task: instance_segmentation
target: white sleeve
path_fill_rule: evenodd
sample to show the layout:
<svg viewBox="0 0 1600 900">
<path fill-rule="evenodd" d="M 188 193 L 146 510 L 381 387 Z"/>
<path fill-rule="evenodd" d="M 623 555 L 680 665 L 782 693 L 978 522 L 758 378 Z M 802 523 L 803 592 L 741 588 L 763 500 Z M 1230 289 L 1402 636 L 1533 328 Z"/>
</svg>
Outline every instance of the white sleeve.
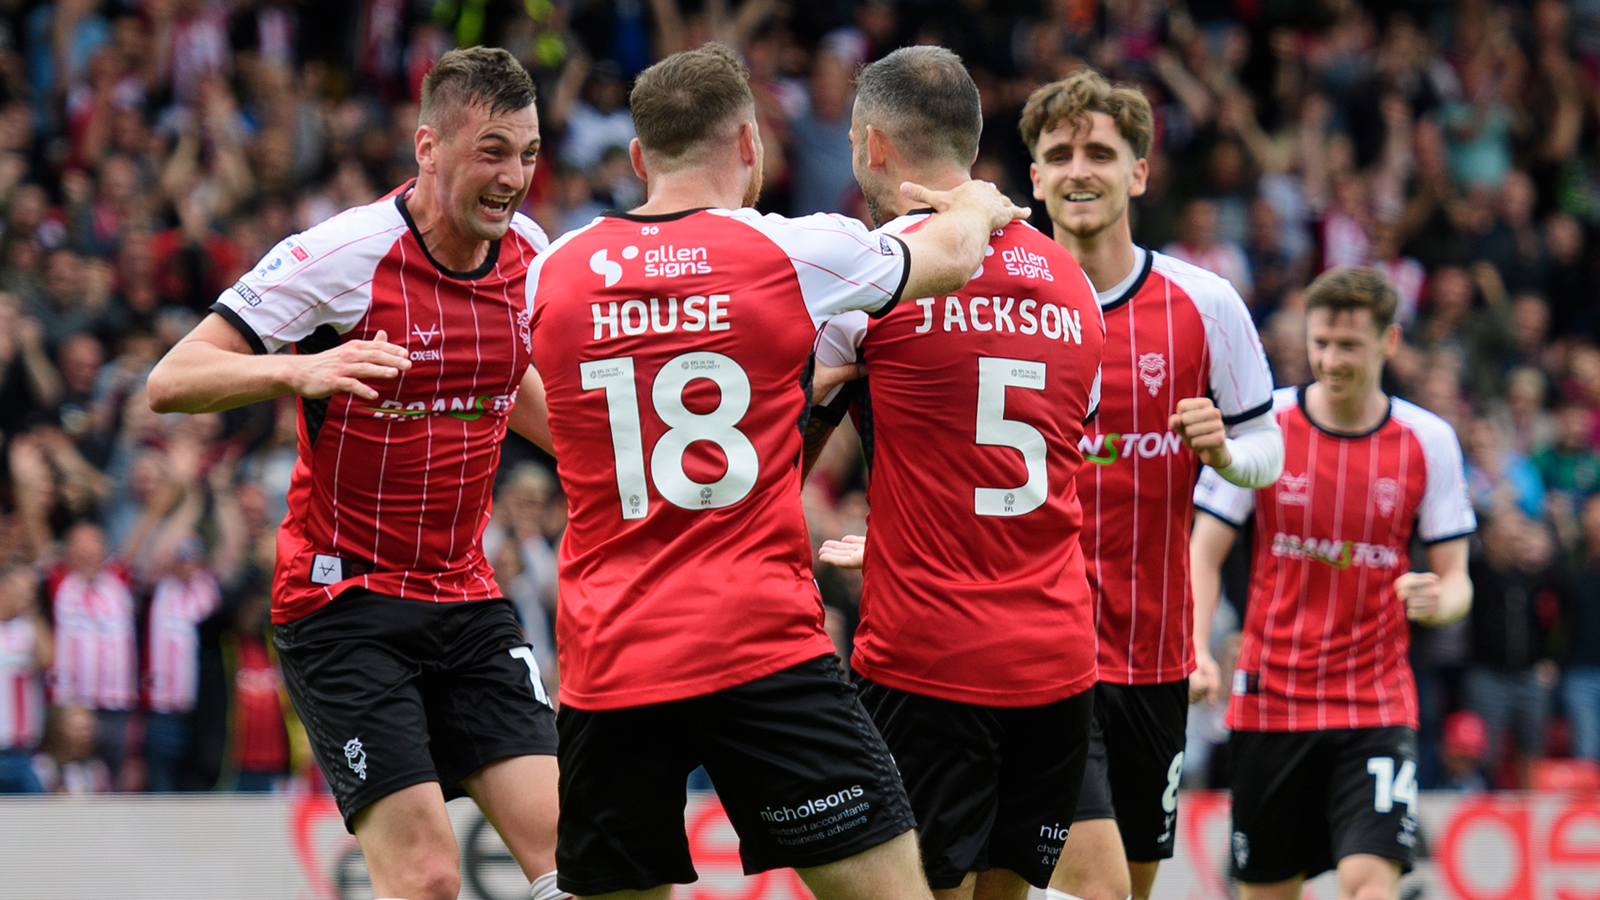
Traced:
<svg viewBox="0 0 1600 900">
<path fill-rule="evenodd" d="M 834 214 L 816 214 L 791 220 L 777 215 L 760 216 L 749 210 L 712 211 L 740 219 L 769 238 L 790 258 L 809 312 L 818 328 L 829 319 L 846 311 L 861 310 L 878 317 L 886 313 L 897 303 L 909 277 L 909 253 L 902 239 L 885 231 L 870 232 L 856 219 Z"/>
<path fill-rule="evenodd" d="M 861 311 L 851 311 L 831 318 L 824 325 L 816 342 L 815 356 L 817 365 L 834 367 L 857 362 L 859 358 L 859 350 L 869 322 L 869 316 Z M 832 390 L 818 405 L 826 405 L 836 397 L 845 386 L 841 385 Z"/>
<path fill-rule="evenodd" d="M 1234 425 L 1271 411 L 1273 384 L 1272 375 L 1258 334 L 1246 305 L 1231 285 L 1219 278 L 1205 291 L 1195 291 L 1193 295 L 1202 314 L 1210 360 L 1209 385 L 1212 396 L 1223 414 L 1225 424 Z"/>
<path fill-rule="evenodd" d="M 1275 482 L 1281 473 L 1284 461 L 1284 444 L 1281 431 L 1275 416 L 1269 412 L 1226 427 L 1227 438 L 1225 442 L 1232 460 L 1230 465 L 1218 472 L 1225 480 L 1243 488 L 1256 489 L 1268 486 Z"/>
<path fill-rule="evenodd" d="M 1237 528 L 1243 527 L 1248 521 L 1253 511 L 1256 491 L 1230 483 L 1222 478 L 1214 469 L 1205 466 L 1194 491 L 1193 498 L 1196 509 L 1204 511 Z"/>
<path fill-rule="evenodd" d="M 1476 531 L 1477 521 L 1466 483 L 1462 453 L 1455 430 L 1441 418 L 1403 401 L 1393 400 L 1393 414 L 1412 428 L 1422 447 L 1426 468 L 1424 492 L 1417 514 L 1417 535 L 1427 545 L 1466 536 Z"/>
<path fill-rule="evenodd" d="M 242 333 L 257 353 L 271 353 L 305 338 L 321 326 L 329 325 L 342 335 L 355 326 L 369 310 L 374 271 L 406 227 L 397 210 L 385 203 L 351 209 L 302 233 L 284 239 L 220 296 L 211 308 Z"/>
</svg>

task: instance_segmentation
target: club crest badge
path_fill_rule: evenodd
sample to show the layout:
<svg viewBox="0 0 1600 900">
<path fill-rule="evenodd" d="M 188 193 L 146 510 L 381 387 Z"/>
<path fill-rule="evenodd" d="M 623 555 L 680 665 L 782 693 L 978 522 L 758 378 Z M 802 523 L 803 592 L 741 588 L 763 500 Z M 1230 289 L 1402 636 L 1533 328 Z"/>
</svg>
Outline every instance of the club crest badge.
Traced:
<svg viewBox="0 0 1600 900">
<path fill-rule="evenodd" d="M 1140 378 L 1152 397 L 1157 396 L 1164 382 L 1166 374 L 1164 354 L 1157 352 L 1141 354 L 1137 364 Z"/>
</svg>

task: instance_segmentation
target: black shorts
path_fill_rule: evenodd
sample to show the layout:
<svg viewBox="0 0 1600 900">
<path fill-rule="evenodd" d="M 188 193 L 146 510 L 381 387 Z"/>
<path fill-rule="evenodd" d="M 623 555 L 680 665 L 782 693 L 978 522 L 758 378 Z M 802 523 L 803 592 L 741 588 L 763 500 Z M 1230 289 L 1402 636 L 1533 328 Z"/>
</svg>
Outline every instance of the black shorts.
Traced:
<svg viewBox="0 0 1600 900">
<path fill-rule="evenodd" d="M 561 810 L 557 856 L 560 889 L 582 896 L 696 881 L 684 821 L 687 775 L 703 764 L 740 842 L 740 858 L 747 875 L 776 868 L 819 866 L 861 853 L 915 827 L 908 800 L 886 746 L 830 653 L 734 688 L 688 699 L 612 710 L 584 711 L 565 704 L 559 713 Z"/>
<path fill-rule="evenodd" d="M 515 756 L 556 754 L 555 718 L 511 602 L 501 599 L 468 602 L 436 603 L 390 597 L 356 588 L 306 617 L 277 627 L 274 637 L 286 686 L 349 830 L 357 813 L 380 798 L 414 784 L 438 781 L 447 800 L 466 795 L 459 782 L 489 762 Z"/>
<path fill-rule="evenodd" d="M 1046 888 L 1056 864 L 1082 788 L 1092 710 L 1093 689 L 1050 704 L 1016 708 L 973 705 L 899 690 L 856 676 L 861 699 L 894 755 L 918 823 L 923 865 L 932 889 L 958 888 L 968 872 L 1000 868 L 1012 870 L 1035 887 Z"/>
<path fill-rule="evenodd" d="M 1347 855 L 1368 854 L 1399 861 L 1403 872 L 1411 871 L 1418 834 L 1412 807 L 1416 797 L 1416 734 L 1407 726 L 1313 732 L 1233 732 L 1230 741 L 1233 803 L 1232 870 L 1239 882 L 1272 883 L 1303 875 L 1308 879 L 1335 867 Z"/>
<path fill-rule="evenodd" d="M 1094 707 L 1086 774 L 1074 821 L 1109 818 L 1117 821 L 1128 861 L 1153 862 L 1173 857 L 1178 794 L 1183 768 L 1189 681 L 1184 681 L 1147 685 L 1129 685 L 1101 682 L 1094 687 Z"/>
</svg>

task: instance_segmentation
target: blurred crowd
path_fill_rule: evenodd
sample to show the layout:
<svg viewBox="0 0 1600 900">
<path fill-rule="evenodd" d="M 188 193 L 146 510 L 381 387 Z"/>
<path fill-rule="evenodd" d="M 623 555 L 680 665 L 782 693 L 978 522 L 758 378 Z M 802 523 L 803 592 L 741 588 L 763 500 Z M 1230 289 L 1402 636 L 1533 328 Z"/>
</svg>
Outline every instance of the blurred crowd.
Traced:
<svg viewBox="0 0 1600 900">
<path fill-rule="evenodd" d="M 1133 204 L 1135 240 L 1224 274 L 1252 307 L 1279 385 L 1306 382 L 1301 290 L 1318 271 L 1342 263 L 1380 266 L 1400 289 L 1406 343 L 1388 370 L 1389 389 L 1447 418 L 1461 435 L 1482 530 L 1472 561 L 1478 602 L 1464 624 L 1416 633 L 1414 656 L 1424 702 L 1423 787 L 1510 787 L 1600 776 L 1600 314 L 1595 290 L 1600 241 L 1600 0 L 1315 0 L 561 0 L 371 0 L 325 4 L 268 0 L 0 0 L 0 673 L 0 790 L 273 790 L 309 765 L 274 663 L 267 612 L 275 537 L 295 456 L 296 407 L 288 399 L 209 416 L 154 415 L 144 402 L 144 373 L 232 281 L 279 240 L 403 184 L 415 171 L 412 145 L 421 77 L 447 48 L 478 43 L 508 47 L 536 78 L 545 148 L 524 210 L 554 236 L 643 198 L 624 149 L 634 133 L 626 103 L 631 78 L 660 56 L 716 38 L 736 47 L 749 65 L 766 152 L 764 211 L 865 215 L 847 144 L 853 70 L 900 45 L 934 41 L 963 56 L 982 90 L 986 126 L 975 172 L 1024 202 L 1032 192 L 1016 117 L 1031 89 L 1088 64 L 1145 90 L 1158 114 L 1149 190 Z M 567 510 L 548 458 L 514 436 L 507 442 L 486 549 L 554 688 L 555 556 Z M 814 542 L 865 529 L 861 456 L 843 428 L 804 493 Z M 1190 783 L 1225 784 L 1219 709 L 1198 708 L 1192 718 Z M 817 565 L 831 633 L 848 658 L 860 576 Z M 1225 661 L 1239 618 L 1220 615 L 1215 651 Z M 1229 600 L 1243 605 L 1243 579 L 1230 579 Z"/>
</svg>

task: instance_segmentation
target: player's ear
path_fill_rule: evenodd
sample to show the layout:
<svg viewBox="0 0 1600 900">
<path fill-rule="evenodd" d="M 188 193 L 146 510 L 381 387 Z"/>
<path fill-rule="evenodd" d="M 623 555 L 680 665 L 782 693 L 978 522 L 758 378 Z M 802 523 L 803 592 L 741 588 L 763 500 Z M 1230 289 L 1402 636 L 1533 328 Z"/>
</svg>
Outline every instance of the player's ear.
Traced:
<svg viewBox="0 0 1600 900">
<path fill-rule="evenodd" d="M 1030 178 L 1033 188 L 1033 198 L 1042 201 L 1047 200 L 1040 177 L 1038 164 L 1034 162 L 1030 164 Z"/>
<path fill-rule="evenodd" d="M 1382 338 L 1384 360 L 1392 359 L 1398 350 L 1401 342 L 1402 332 L 1401 326 L 1397 323 L 1392 323 L 1383 330 Z"/>
<path fill-rule="evenodd" d="M 420 171 L 431 173 L 434 169 L 434 155 L 438 146 L 438 135 L 430 125 L 423 124 L 419 126 L 414 136 L 415 152 L 415 158 Z"/>
<path fill-rule="evenodd" d="M 870 124 L 865 127 L 865 134 L 867 146 L 868 169 L 880 169 L 884 168 L 890 148 L 889 138 L 880 130 Z"/>
<path fill-rule="evenodd" d="M 640 141 L 636 137 L 630 141 L 628 150 L 631 165 L 636 176 L 642 181 L 648 183 L 648 177 Z"/>
<path fill-rule="evenodd" d="M 1129 196 L 1134 197 L 1142 196 L 1146 191 L 1149 169 L 1148 159 L 1140 158 L 1134 161 L 1133 170 L 1133 175 L 1130 185 Z"/>
<path fill-rule="evenodd" d="M 762 163 L 762 150 L 759 136 L 758 127 L 752 120 L 740 124 L 738 143 L 742 160 L 746 165 L 759 167 Z"/>
</svg>

